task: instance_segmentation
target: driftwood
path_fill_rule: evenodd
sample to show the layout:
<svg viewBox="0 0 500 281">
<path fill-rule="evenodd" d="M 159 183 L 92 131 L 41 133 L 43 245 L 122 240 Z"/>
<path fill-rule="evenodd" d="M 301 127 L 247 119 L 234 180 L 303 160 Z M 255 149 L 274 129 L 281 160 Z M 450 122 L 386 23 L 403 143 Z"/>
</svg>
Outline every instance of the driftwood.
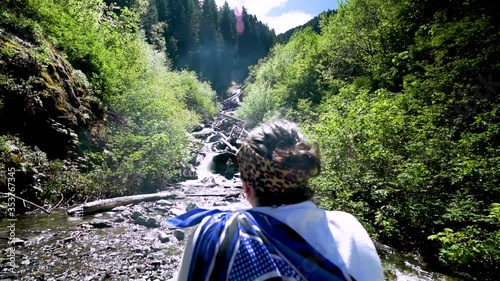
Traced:
<svg viewBox="0 0 500 281">
<path fill-rule="evenodd" d="M 26 203 L 28 203 L 34 206 L 48 214 L 50 214 L 52 213 L 48 210 L 30 201 L 17 196 L 11 193 L 8 193 L 0 192 L 0 195 L 4 195 L 8 197 L 13 197 L 17 199 L 21 200 Z"/>
<path fill-rule="evenodd" d="M 85 215 L 94 213 L 99 212 L 109 211 L 116 207 L 136 203 L 148 201 L 154 201 L 162 199 L 181 199 L 186 197 L 186 195 L 182 193 L 178 192 L 158 192 L 160 193 L 138 195 L 119 197 L 99 200 L 83 204 L 72 208 L 67 210 L 68 215 L 81 214 Z"/>
<path fill-rule="evenodd" d="M 241 119 L 225 114 L 221 113 L 219 113 L 220 115 L 225 117 L 228 118 L 232 119 L 239 122 L 245 123 L 245 121 Z"/>
<path fill-rule="evenodd" d="M 228 138 L 223 134 L 224 133 L 218 132 L 218 136 L 219 134 L 222 138 L 221 141 L 225 144 L 235 153 L 239 150 L 228 142 Z"/>
</svg>

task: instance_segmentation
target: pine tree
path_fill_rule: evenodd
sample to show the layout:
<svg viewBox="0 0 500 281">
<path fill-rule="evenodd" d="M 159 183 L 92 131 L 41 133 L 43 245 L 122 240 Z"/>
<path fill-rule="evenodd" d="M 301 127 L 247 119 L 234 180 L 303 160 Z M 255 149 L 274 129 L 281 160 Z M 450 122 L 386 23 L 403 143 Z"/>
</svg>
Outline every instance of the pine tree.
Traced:
<svg viewBox="0 0 500 281">
<path fill-rule="evenodd" d="M 219 20 L 220 31 L 222 39 L 222 49 L 221 53 L 219 66 L 220 70 L 220 83 L 226 87 L 230 85 L 232 81 L 238 81 L 234 71 L 236 40 L 236 18 L 234 12 L 230 8 L 227 2 L 225 2 L 220 11 Z"/>
<path fill-rule="evenodd" d="M 199 59 L 199 69 L 201 76 L 212 82 L 215 89 L 220 91 L 222 86 L 220 81 L 219 62 L 221 47 L 221 36 L 219 30 L 219 23 L 217 7 L 214 0 L 204 0 L 202 4 L 202 8 L 200 22 L 201 23 L 200 30 L 200 37 L 201 47 L 202 47 Z"/>
</svg>

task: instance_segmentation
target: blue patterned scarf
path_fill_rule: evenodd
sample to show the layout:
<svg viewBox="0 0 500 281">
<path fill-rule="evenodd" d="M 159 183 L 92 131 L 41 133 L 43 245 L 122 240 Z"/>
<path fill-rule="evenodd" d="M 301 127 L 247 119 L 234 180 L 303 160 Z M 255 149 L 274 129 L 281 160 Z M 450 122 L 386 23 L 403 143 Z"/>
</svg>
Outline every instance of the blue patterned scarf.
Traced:
<svg viewBox="0 0 500 281">
<path fill-rule="evenodd" d="M 181 228 L 195 226 L 208 216 L 208 220 L 196 230 L 198 235 L 193 248 L 192 258 L 190 263 L 188 280 L 198 281 L 205 280 L 229 280 L 233 281 L 266 280 L 310 280 L 355 281 L 351 276 L 345 277 L 341 269 L 312 248 L 299 234 L 282 222 L 268 215 L 253 210 L 239 211 L 231 211 L 195 209 L 167 221 L 170 225 Z"/>
</svg>

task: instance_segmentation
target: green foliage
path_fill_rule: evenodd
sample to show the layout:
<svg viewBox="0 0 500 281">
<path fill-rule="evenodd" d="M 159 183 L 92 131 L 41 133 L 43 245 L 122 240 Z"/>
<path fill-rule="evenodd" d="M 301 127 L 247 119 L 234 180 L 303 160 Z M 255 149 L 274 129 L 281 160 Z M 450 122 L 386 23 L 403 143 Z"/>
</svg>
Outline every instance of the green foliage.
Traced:
<svg viewBox="0 0 500 281">
<path fill-rule="evenodd" d="M 439 256 L 440 260 L 445 264 L 451 267 L 456 267 L 479 262 L 483 264 L 485 268 L 493 271 L 500 262 L 500 248 L 497 246 L 500 245 L 500 231 L 487 231 L 489 228 L 494 227 L 498 228 L 500 224 L 499 207 L 500 204 L 494 203 L 490 211 L 490 215 L 476 219 L 478 224 L 473 225 L 469 225 L 457 231 L 447 228 L 443 231 L 428 237 L 431 240 L 438 240 L 442 245 Z M 487 229 L 484 229 L 486 225 Z"/>
<path fill-rule="evenodd" d="M 86 196 L 93 194 L 93 189 L 97 182 L 90 181 L 90 178 L 80 172 L 76 164 L 66 161 L 55 160 L 51 161 L 47 159 L 46 154 L 38 149 L 27 146 L 18 138 L 10 135 L 0 136 L 0 169 L 7 172 L 0 175 L 0 185 L 7 187 L 8 179 L 13 177 L 14 181 L 10 181 L 15 195 L 38 204 L 55 204 L 63 198 L 69 199 L 72 195 L 75 200 L 79 200 Z M 28 208 L 24 204 L 20 203 L 16 205 L 16 211 L 21 212 Z M 6 173 L 13 170 L 13 174 Z"/>
<path fill-rule="evenodd" d="M 287 117 L 300 122 L 309 136 L 319 141 L 323 160 L 323 175 L 313 181 L 322 206 L 331 209 L 341 209 L 355 214 L 376 238 L 386 243 L 411 250 L 418 250 L 430 260 L 445 265 L 448 270 L 466 270 L 486 279 L 498 276 L 500 234 L 498 199 L 500 195 L 500 98 L 498 94 L 500 74 L 500 33 L 495 22 L 500 15 L 498 3 L 486 1 L 403 1 L 354 0 L 344 3 L 337 13 L 320 21 L 321 35 L 315 35 L 307 31 L 297 32 L 287 45 L 276 45 L 269 56 L 252 71 L 254 82 L 247 87 L 244 107 L 238 112 L 250 127 L 275 116 Z"/>
<path fill-rule="evenodd" d="M 104 175 L 108 175 L 105 185 L 110 189 L 101 191 L 105 196 L 144 192 L 153 192 L 159 190 L 175 180 L 181 168 L 188 160 L 188 152 L 187 141 L 185 132 L 191 130 L 202 118 L 211 119 L 217 111 L 215 103 L 215 94 L 208 84 L 199 82 L 195 74 L 186 71 L 179 73 L 170 72 L 165 66 L 165 59 L 163 55 L 154 51 L 144 43 L 136 42 L 138 54 L 133 65 L 120 74 L 124 76 L 122 85 L 126 86 L 127 91 L 113 97 L 110 102 L 114 107 L 117 118 L 112 126 L 107 145 L 111 155 L 108 160 L 109 166 L 103 168 Z"/>
<path fill-rule="evenodd" d="M 249 86 L 245 91 L 245 102 L 237 114 L 247 120 L 247 126 L 252 127 L 272 117 L 284 117 L 288 113 L 282 109 L 285 107 L 295 111 L 300 100 L 309 100 L 313 104 L 319 103 L 321 94 L 316 82 L 319 78 L 318 73 L 314 67 L 318 63 L 316 56 L 318 35 L 313 32 L 310 28 L 306 28 L 305 30 L 295 33 L 292 40 L 288 45 L 277 45 L 273 47 L 268 58 L 260 62 L 256 67 L 252 68 L 251 76 L 255 77 L 256 81 Z"/>
</svg>

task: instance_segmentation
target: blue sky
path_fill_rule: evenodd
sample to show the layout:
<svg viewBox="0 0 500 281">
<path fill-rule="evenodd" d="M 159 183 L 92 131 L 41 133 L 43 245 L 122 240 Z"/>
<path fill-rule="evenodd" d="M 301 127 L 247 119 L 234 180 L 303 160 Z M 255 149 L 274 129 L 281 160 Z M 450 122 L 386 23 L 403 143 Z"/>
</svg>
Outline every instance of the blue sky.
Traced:
<svg viewBox="0 0 500 281">
<path fill-rule="evenodd" d="M 319 14 L 323 11 L 330 9 L 336 9 L 337 5 L 337 1 L 335 0 L 288 0 L 284 5 L 277 7 L 273 8 L 268 14 L 268 16 L 278 16 L 284 13 L 291 11 L 300 11 L 315 16 Z"/>
<path fill-rule="evenodd" d="M 294 27 L 301 25 L 305 23 L 323 11 L 330 9 L 336 9 L 337 5 L 337 0 L 226 0 L 231 7 L 238 7 L 245 6 L 251 14 L 255 14 L 257 18 L 275 29 L 276 34 L 282 33 Z M 222 6 L 225 0 L 216 0 L 218 5 Z"/>
</svg>

